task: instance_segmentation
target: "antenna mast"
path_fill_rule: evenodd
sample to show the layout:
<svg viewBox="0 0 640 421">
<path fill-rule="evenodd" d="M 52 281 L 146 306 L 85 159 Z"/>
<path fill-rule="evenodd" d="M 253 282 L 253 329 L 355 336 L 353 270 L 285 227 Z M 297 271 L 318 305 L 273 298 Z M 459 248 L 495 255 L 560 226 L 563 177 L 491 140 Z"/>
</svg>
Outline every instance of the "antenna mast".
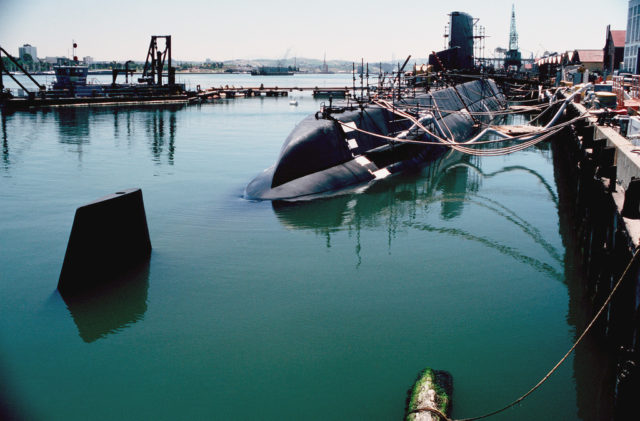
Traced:
<svg viewBox="0 0 640 421">
<path fill-rule="evenodd" d="M 511 23 L 510 25 L 509 50 L 518 50 L 518 35 L 516 30 L 515 11 L 515 7 L 513 3 L 512 5 Z"/>
</svg>

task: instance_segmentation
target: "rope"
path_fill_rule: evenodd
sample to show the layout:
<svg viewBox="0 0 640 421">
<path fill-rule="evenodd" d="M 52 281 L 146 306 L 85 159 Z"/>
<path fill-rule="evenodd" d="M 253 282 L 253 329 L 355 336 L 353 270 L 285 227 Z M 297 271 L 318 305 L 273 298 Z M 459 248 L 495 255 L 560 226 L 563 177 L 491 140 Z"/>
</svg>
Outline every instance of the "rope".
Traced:
<svg viewBox="0 0 640 421">
<path fill-rule="evenodd" d="M 336 119 L 335 121 L 341 125 L 365 134 L 392 142 L 407 143 L 425 145 L 431 145 L 446 146 L 464 153 L 479 156 L 498 156 L 519 151 L 525 149 L 542 141 L 555 134 L 565 127 L 576 122 L 584 117 L 585 113 L 573 119 L 537 133 L 540 137 L 510 147 L 493 150 L 487 150 L 483 151 L 461 146 L 461 144 L 441 137 L 430 131 L 418 122 L 418 126 L 428 134 L 438 140 L 438 142 L 423 141 L 393 137 L 367 131 L 356 127 L 348 126 L 346 123 Z M 474 141 L 471 145 L 480 145 L 485 144 L 500 143 L 511 140 L 517 140 L 529 135 L 527 133 L 522 135 L 510 136 L 500 139 L 481 141 Z M 412 121 L 417 122 L 414 118 Z"/>
<path fill-rule="evenodd" d="M 509 102 L 527 103 L 528 102 L 540 102 L 540 98 L 533 98 L 535 99 L 531 99 L 513 100 L 509 100 Z"/>
<path fill-rule="evenodd" d="M 568 351 L 546 375 L 534 386 L 528 391 L 517 399 L 505 406 L 492 412 L 479 416 L 454 420 L 447 417 L 436 409 L 430 408 L 419 408 L 408 413 L 429 412 L 434 413 L 446 421 L 474 421 L 490 417 L 506 410 L 518 404 L 530 395 L 549 379 L 552 374 L 562 365 L 584 338 L 607 307 L 626 276 L 633 263 L 640 253 L 640 247 L 638 247 L 632 256 L 629 262 L 607 298 L 594 317 L 579 337 Z"/>
<path fill-rule="evenodd" d="M 455 142 L 455 138 L 451 130 L 444 119 L 444 117 L 443 113 L 439 107 L 436 100 L 434 96 L 432 94 L 431 98 L 435 106 L 436 111 L 437 111 L 440 116 L 440 120 L 443 124 L 449 133 L 450 137 L 451 138 L 447 138 L 447 143 L 451 143 Z M 417 122 L 414 118 L 414 123 L 416 123 L 420 124 L 421 123 Z M 439 140 L 444 141 L 443 139 L 439 139 Z"/>
<path fill-rule="evenodd" d="M 515 110 L 511 109 L 491 111 L 475 111 L 469 112 L 469 114 L 476 115 L 486 115 L 493 116 L 502 115 L 523 114 L 538 110 L 547 109 L 550 105 L 554 105 L 558 103 L 564 101 L 558 100 L 550 104 L 542 104 L 529 106 L 525 109 Z M 467 113 L 467 111 L 457 110 L 439 109 L 440 112 L 451 113 Z M 436 107 L 423 106 L 423 110 L 427 110 L 431 111 L 436 109 Z M 408 111 L 418 107 L 408 104 L 407 107 Z"/>
<path fill-rule="evenodd" d="M 418 408 L 414 410 L 410 411 L 409 411 L 407 415 L 415 414 L 423 412 L 430 412 L 437 415 L 438 416 L 443 420 L 448 421 L 453 421 L 448 418 L 444 413 L 439 410 L 435 408 L 428 407 L 424 407 L 422 408 Z"/>
<path fill-rule="evenodd" d="M 419 121 L 409 114 L 395 109 L 389 109 L 387 104 L 387 110 L 396 113 L 409 119 L 418 127 L 431 136 L 450 147 L 456 150 L 467 154 L 479 156 L 499 156 L 523 150 L 540 142 L 551 136 L 570 123 L 566 122 L 558 125 L 546 128 L 531 139 L 522 144 L 491 151 L 483 151 L 463 146 L 453 140 L 453 134 L 451 139 L 445 139 L 433 133 L 423 126 Z M 570 121 L 571 123 L 581 119 L 586 113 L 586 112 Z M 504 134 L 505 138 L 500 141 L 515 138 Z M 375 102 L 380 106 L 385 107 L 385 103 L 381 102 Z M 401 139 L 393 138 L 399 141 L 406 141 L 406 139 Z M 441 118 L 447 129 L 451 132 L 446 124 Z M 543 134 L 544 130 L 548 130 L 547 134 Z M 479 142 L 474 142 L 474 144 L 479 144 Z M 466 142 L 469 143 L 474 139 Z M 434 120 L 437 125 L 437 120 Z"/>
</svg>

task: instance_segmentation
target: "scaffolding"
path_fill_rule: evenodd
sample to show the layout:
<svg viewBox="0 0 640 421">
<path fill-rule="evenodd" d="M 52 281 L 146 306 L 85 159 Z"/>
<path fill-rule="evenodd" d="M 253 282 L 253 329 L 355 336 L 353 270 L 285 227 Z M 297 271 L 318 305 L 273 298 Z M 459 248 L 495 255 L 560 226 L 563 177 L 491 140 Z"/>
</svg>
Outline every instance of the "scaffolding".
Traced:
<svg viewBox="0 0 640 421">
<path fill-rule="evenodd" d="M 613 92 L 616 94 L 618 105 L 622 107 L 625 103 L 625 99 L 632 99 L 636 100 L 640 99 L 640 75 L 630 75 L 628 76 L 613 76 L 612 80 L 613 84 Z M 624 97 L 626 92 L 629 98 Z"/>
<path fill-rule="evenodd" d="M 485 38 L 486 40 L 485 27 L 482 25 L 478 25 L 479 19 L 474 19 L 474 24 L 473 28 L 474 32 L 473 36 L 474 40 L 474 56 L 476 60 L 479 65 L 484 65 L 485 57 Z"/>
</svg>

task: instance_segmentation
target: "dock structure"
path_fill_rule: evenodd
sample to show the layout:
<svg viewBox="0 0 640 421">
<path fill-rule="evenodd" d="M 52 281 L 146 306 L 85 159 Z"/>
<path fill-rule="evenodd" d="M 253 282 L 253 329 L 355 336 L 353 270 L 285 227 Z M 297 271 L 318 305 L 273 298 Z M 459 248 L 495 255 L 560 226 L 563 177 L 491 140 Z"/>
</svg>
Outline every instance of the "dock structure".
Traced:
<svg viewBox="0 0 640 421">
<path fill-rule="evenodd" d="M 189 103 L 190 97 L 187 95 L 152 95 L 154 96 L 134 97 L 120 97 L 116 96 L 112 97 L 84 97 L 78 98 L 74 97 L 44 98 L 39 97 L 13 98 L 3 103 L 4 107 L 11 110 L 21 110 L 54 107 L 84 107 L 144 105 L 183 104 Z"/>
<path fill-rule="evenodd" d="M 572 214 L 576 226 L 569 227 L 577 232 L 576 248 L 584 264 L 584 278 L 581 285 L 590 299 L 594 314 L 606 304 L 606 309 L 594 327 L 603 341 L 615 354 L 617 361 L 615 384 L 607 386 L 614 397 L 616 419 L 625 419 L 624 414 L 639 413 L 640 407 L 636 397 L 640 395 L 640 255 L 640 211 L 640 149 L 611 126 L 599 124 L 596 117 L 588 117 L 580 123 L 563 130 L 562 141 L 553 142 L 554 154 L 554 165 L 557 169 L 558 184 L 565 186 L 559 193 L 560 202 L 569 208 L 562 211 Z M 584 115 L 587 110 L 582 104 L 574 103 L 567 110 L 568 118 Z"/>
<path fill-rule="evenodd" d="M 197 94 L 197 98 L 204 100 L 227 98 L 269 97 L 284 97 L 288 96 L 290 92 L 299 91 L 299 92 L 310 91 L 314 97 L 327 97 L 331 96 L 337 98 L 344 98 L 348 96 L 350 88 L 346 87 L 326 87 L 322 88 L 316 87 L 266 87 L 262 86 L 256 87 L 236 87 L 227 85 L 223 87 L 212 87 L 205 90 L 199 90 Z"/>
</svg>

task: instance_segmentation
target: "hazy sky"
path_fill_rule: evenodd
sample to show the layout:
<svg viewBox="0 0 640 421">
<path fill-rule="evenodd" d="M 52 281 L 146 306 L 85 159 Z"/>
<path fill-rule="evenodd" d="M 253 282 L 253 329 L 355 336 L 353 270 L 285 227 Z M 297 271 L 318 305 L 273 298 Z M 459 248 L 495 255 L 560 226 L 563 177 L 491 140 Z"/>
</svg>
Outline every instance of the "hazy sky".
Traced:
<svg viewBox="0 0 640 421">
<path fill-rule="evenodd" d="M 508 47 L 511 5 L 515 4 L 519 45 L 524 58 L 547 51 L 587 48 L 599 49 L 604 47 L 606 25 L 610 23 L 613 29 L 626 29 L 628 0 L 585 0 L 577 2 L 543 0 L 427 1 L 330 0 L 308 1 L 273 0 L 184 0 L 180 1 L 154 0 L 0 0 L 0 46 L 17 55 L 18 47 L 26 43 L 36 46 L 39 57 L 69 55 L 72 39 L 79 44 L 76 56 L 91 56 L 96 60 L 145 60 L 150 35 L 172 35 L 174 60 L 223 60 L 237 58 L 282 58 L 286 55 L 321 59 L 326 51 L 327 59 L 360 60 L 375 62 L 392 60 L 400 61 L 410 54 L 416 57 L 426 57 L 431 51 L 443 49 L 443 33 L 450 11 L 462 11 L 470 14 L 486 27 L 486 56 L 491 57 L 496 47 Z"/>
</svg>

